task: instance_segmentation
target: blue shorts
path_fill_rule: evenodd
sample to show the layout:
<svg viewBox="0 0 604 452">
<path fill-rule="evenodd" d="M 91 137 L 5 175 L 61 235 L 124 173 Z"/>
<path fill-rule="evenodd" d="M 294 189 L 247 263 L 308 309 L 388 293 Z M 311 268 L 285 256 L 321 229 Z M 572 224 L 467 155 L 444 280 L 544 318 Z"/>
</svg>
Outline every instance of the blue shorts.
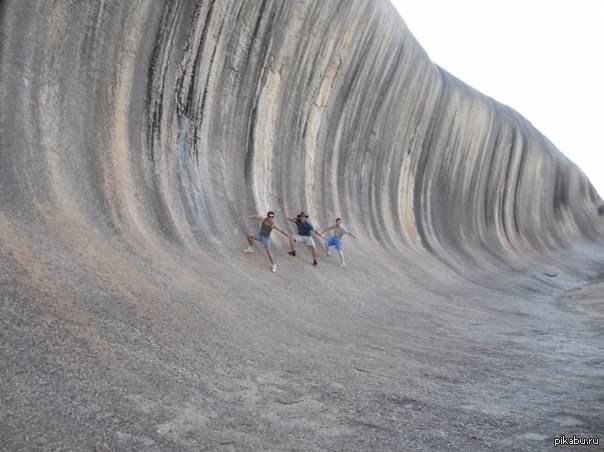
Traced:
<svg viewBox="0 0 604 452">
<path fill-rule="evenodd" d="M 270 237 L 266 237 L 261 235 L 258 233 L 257 235 L 256 233 L 255 240 L 256 240 L 262 243 L 263 243 L 265 249 L 269 249 L 271 248 L 271 244 L 272 242 Z"/>
<path fill-rule="evenodd" d="M 342 240 L 337 238 L 334 236 L 330 236 L 326 241 L 327 246 L 334 246 L 337 251 L 341 251 L 342 249 Z"/>
</svg>

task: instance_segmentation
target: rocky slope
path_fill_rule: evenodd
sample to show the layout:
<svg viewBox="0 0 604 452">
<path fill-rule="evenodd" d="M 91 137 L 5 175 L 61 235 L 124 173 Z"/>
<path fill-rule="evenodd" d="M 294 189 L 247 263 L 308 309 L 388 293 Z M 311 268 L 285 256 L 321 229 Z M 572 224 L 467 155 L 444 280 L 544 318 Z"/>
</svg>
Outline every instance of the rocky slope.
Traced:
<svg viewBox="0 0 604 452">
<path fill-rule="evenodd" d="M 0 3 L 0 350 L 3 366 L 0 388 L 0 442 L 6 450 L 326 449 L 331 450 L 546 450 L 560 434 L 604 434 L 601 303 L 594 294 L 586 310 L 567 301 L 604 274 L 603 222 L 597 211 L 601 201 L 584 175 L 518 113 L 479 93 L 432 63 L 387 0 L 213 0 L 135 1 L 118 0 L 42 2 L 7 0 Z M 345 241 L 349 267 L 339 268 L 334 258 L 322 259 L 315 269 L 301 246 L 297 258 L 286 256 L 284 240 L 274 239 L 279 273 L 270 274 L 264 255 L 241 255 L 250 212 L 276 210 L 278 223 L 303 208 L 321 228 L 340 215 L 360 239 Z"/>
</svg>

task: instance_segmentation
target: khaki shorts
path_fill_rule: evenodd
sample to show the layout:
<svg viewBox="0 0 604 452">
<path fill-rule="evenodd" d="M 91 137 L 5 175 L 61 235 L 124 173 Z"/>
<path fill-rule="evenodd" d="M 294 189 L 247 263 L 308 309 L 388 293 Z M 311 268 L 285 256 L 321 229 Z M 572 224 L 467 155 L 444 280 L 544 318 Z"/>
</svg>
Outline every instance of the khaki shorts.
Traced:
<svg viewBox="0 0 604 452">
<path fill-rule="evenodd" d="M 294 238 L 295 242 L 296 241 L 304 242 L 307 246 L 315 248 L 316 246 L 312 236 L 307 236 L 295 235 Z"/>
</svg>

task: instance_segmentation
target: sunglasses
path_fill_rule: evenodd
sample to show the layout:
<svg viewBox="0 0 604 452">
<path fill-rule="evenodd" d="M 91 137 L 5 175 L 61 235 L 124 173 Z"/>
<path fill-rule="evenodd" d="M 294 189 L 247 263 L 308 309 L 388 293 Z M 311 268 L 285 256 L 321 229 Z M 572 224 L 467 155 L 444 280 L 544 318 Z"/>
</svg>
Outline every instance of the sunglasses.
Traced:
<svg viewBox="0 0 604 452">
<path fill-rule="evenodd" d="M 274 218 L 274 215 L 268 215 L 268 218 Z"/>
</svg>

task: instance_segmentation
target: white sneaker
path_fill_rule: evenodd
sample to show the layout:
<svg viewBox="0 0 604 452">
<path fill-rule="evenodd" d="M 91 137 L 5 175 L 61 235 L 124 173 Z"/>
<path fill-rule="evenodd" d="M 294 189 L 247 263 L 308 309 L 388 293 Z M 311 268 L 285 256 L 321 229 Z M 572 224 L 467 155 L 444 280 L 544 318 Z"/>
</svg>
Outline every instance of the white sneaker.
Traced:
<svg viewBox="0 0 604 452">
<path fill-rule="evenodd" d="M 276 264 L 273 264 L 271 267 L 271 272 L 275 273 L 277 271 L 277 267 Z"/>
<path fill-rule="evenodd" d="M 326 253 L 326 255 L 328 258 L 331 254 L 331 252 L 329 249 Z"/>
<path fill-rule="evenodd" d="M 254 249 L 250 246 L 242 251 L 245 253 L 254 253 Z"/>
</svg>

